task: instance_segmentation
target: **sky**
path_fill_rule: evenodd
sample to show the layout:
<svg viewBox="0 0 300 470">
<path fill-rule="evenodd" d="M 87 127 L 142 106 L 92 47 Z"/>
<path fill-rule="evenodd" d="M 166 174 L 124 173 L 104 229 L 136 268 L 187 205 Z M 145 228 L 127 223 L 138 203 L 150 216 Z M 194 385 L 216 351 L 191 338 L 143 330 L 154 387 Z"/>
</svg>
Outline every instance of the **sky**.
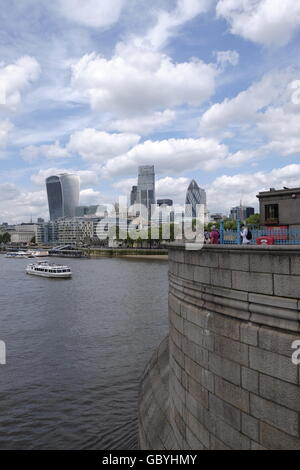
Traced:
<svg viewBox="0 0 300 470">
<path fill-rule="evenodd" d="M 49 217 L 44 178 L 56 173 L 75 172 L 81 177 L 81 205 L 113 203 L 122 195 L 129 195 L 131 187 L 137 180 L 137 166 L 155 164 L 157 198 L 171 198 L 177 203 L 184 203 L 186 190 L 191 178 L 207 191 L 208 211 L 228 214 L 230 208 L 240 203 L 258 208 L 256 195 L 261 191 L 276 187 L 300 187 L 300 46 L 300 3 L 291 0 L 117 0 L 2 0 L 0 12 L 0 222 L 17 223 Z"/>
</svg>

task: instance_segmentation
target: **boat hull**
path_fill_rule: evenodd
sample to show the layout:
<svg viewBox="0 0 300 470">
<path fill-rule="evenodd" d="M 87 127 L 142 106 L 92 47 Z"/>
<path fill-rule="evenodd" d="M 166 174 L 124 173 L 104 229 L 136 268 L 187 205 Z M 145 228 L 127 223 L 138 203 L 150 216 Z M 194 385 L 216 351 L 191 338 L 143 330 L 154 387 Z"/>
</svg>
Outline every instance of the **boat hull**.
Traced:
<svg viewBox="0 0 300 470">
<path fill-rule="evenodd" d="M 36 276 L 49 278 L 58 279 L 69 279 L 72 277 L 72 273 L 54 273 L 38 272 L 29 270 L 25 270 L 27 274 Z"/>
</svg>

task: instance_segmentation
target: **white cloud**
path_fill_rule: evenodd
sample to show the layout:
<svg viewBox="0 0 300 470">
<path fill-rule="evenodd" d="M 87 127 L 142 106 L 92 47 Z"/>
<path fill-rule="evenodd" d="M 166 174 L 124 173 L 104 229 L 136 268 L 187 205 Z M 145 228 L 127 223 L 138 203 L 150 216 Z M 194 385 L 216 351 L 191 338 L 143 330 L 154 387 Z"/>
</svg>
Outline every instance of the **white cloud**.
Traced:
<svg viewBox="0 0 300 470">
<path fill-rule="evenodd" d="M 282 46 L 288 43 L 300 25 L 300 5 L 298 1 L 292 0 L 219 0 L 216 10 L 218 16 L 226 19 L 230 25 L 230 29 L 231 33 L 239 35 L 244 38 L 260 44 L 268 45 Z"/>
<path fill-rule="evenodd" d="M 81 131 L 75 132 L 71 137 L 68 146 L 68 151 L 81 155 L 83 159 L 98 162 L 105 161 L 109 158 L 126 152 L 132 147 L 137 144 L 140 139 L 140 136 L 133 134 L 124 133 L 118 134 L 112 134 L 95 130 L 96 129 L 88 128 Z"/>
<path fill-rule="evenodd" d="M 214 94 L 215 86 L 215 79 L 218 72 L 214 64 L 206 64 L 197 58 L 187 62 L 177 63 L 165 54 L 132 47 L 132 45 L 119 44 L 114 55 L 111 59 L 107 59 L 94 53 L 83 56 L 79 61 L 72 66 L 72 87 L 89 101 L 93 110 L 131 114 L 141 114 L 185 104 L 196 106 L 200 105 Z"/>
<path fill-rule="evenodd" d="M 40 68 L 39 64 L 35 58 L 27 56 L 24 56 L 17 60 L 14 64 L 10 64 L 0 67 L 0 96 L 1 94 L 0 110 L 6 110 L 15 111 L 20 103 L 22 91 L 28 87 L 33 82 L 37 80 L 40 74 Z"/>
<path fill-rule="evenodd" d="M 63 16 L 69 20 L 82 25 L 103 30 L 108 28 L 118 21 L 125 2 L 124 0 L 115 0 L 111 1 L 103 0 L 56 0 L 58 10 Z"/>
<path fill-rule="evenodd" d="M 157 15 L 157 20 L 155 26 L 151 27 L 145 36 L 132 38 L 132 40 L 136 45 L 156 50 L 164 46 L 171 37 L 176 34 L 178 27 L 179 27 L 199 15 L 207 11 L 212 3 L 208 0 L 177 0 L 176 8 L 172 11 L 160 10 Z"/>
<path fill-rule="evenodd" d="M 211 184 L 206 187 L 208 202 L 210 212 L 221 211 L 228 213 L 231 207 L 238 206 L 241 200 L 243 204 L 258 207 L 258 201 L 256 196 L 260 191 L 269 190 L 270 186 L 281 190 L 283 186 L 292 187 L 298 187 L 300 178 L 300 164 L 293 164 L 267 172 L 260 171 L 255 173 L 242 173 L 231 176 L 225 175 L 216 178 Z"/>
<path fill-rule="evenodd" d="M 270 107 L 258 117 L 257 127 L 258 131 L 264 135 L 269 139 L 269 143 L 264 146 L 264 149 L 269 152 L 280 154 L 284 156 L 300 155 L 300 111 L 299 106 L 293 106 L 292 104 L 288 104 L 282 107 Z"/>
<path fill-rule="evenodd" d="M 47 212 L 47 208 L 46 191 L 28 191 L 20 190 L 13 184 L 0 184 L 0 207 L 1 221 L 12 223 L 29 222 L 31 218 L 35 219 L 41 216 L 46 218 Z"/>
<path fill-rule="evenodd" d="M 187 189 L 190 182 L 189 178 L 183 177 L 176 178 L 168 176 L 157 180 L 156 185 L 156 198 L 172 198 L 174 203 L 183 204 L 185 203 L 185 198 Z"/>
<path fill-rule="evenodd" d="M 45 181 L 47 177 L 63 173 L 73 173 L 77 174 L 80 178 L 80 183 L 82 188 L 87 187 L 98 184 L 99 181 L 97 173 L 91 170 L 77 170 L 61 168 L 50 168 L 41 170 L 31 176 L 31 181 L 36 185 L 41 186 L 45 186 Z"/>
<path fill-rule="evenodd" d="M 286 94 L 290 75 L 290 71 L 283 71 L 281 72 L 275 72 L 266 74 L 261 80 L 253 84 L 247 89 L 241 92 L 235 97 L 231 99 L 226 98 L 222 103 L 216 103 L 209 108 L 202 116 L 200 122 L 200 133 L 213 133 L 221 131 L 223 134 L 229 126 L 239 126 L 243 123 L 256 119 L 256 113 L 272 103 L 278 101 L 282 96 Z"/>
<path fill-rule="evenodd" d="M 83 189 L 80 193 L 80 205 L 95 205 L 100 204 L 102 200 L 102 196 L 100 192 L 95 190 L 91 188 Z"/>
<path fill-rule="evenodd" d="M 108 127 L 113 130 L 117 130 L 123 132 L 135 132 L 141 135 L 149 134 L 151 132 L 157 129 L 160 129 L 175 120 L 176 116 L 176 112 L 168 109 L 162 112 L 158 112 L 148 115 L 118 120 L 112 121 Z"/>
<path fill-rule="evenodd" d="M 13 124 L 9 121 L 7 120 L 3 120 L 5 121 L 0 121 L 0 149 L 5 147 L 8 142 L 10 133 L 11 132 L 13 128 Z"/>
<path fill-rule="evenodd" d="M 221 66 L 221 68 L 226 68 L 224 67 L 228 64 L 235 66 L 239 63 L 239 58 L 240 56 L 238 52 L 234 50 L 229 50 L 225 51 L 219 51 L 215 52 L 215 55 L 217 60 L 217 64 Z"/>
<path fill-rule="evenodd" d="M 61 147 L 58 141 L 51 145 L 46 145 L 36 146 L 32 145 L 24 148 L 21 152 L 21 155 L 24 161 L 31 162 L 40 158 L 53 159 L 57 159 L 68 158 L 70 155 L 66 148 Z"/>
<path fill-rule="evenodd" d="M 125 154 L 111 159 L 106 164 L 102 169 L 103 176 L 111 176 L 135 171 L 138 165 L 149 164 L 154 164 L 158 172 L 169 172 L 171 167 L 174 173 L 190 170 L 201 169 L 209 171 L 214 169 L 226 163 L 226 159 L 229 155 L 228 149 L 225 145 L 219 144 L 215 139 L 171 139 L 159 141 L 154 141 L 148 140 L 136 146 Z"/>
</svg>

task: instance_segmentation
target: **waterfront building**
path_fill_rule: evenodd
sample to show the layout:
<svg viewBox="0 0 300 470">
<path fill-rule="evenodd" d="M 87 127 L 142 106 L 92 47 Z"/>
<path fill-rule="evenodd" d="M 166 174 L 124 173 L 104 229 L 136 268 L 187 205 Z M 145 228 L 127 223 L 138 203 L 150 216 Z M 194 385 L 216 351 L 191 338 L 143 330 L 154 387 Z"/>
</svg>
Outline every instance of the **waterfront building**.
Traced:
<svg viewBox="0 0 300 470">
<path fill-rule="evenodd" d="M 255 213 L 255 209 L 253 207 L 249 207 L 240 205 L 241 206 L 234 207 L 231 209 L 230 214 L 230 219 L 233 220 L 238 220 L 244 221 L 249 217 Z"/>
<path fill-rule="evenodd" d="M 272 188 L 268 191 L 261 192 L 256 196 L 259 199 L 260 207 L 261 225 L 272 225 L 287 226 L 299 228 L 300 224 L 300 188 L 286 188 L 279 190 Z"/>
<path fill-rule="evenodd" d="M 102 205 L 93 205 L 91 206 L 80 206 L 76 207 L 75 213 L 76 217 L 88 217 L 99 216 L 103 217 L 107 214 L 107 210 L 106 206 Z"/>
<path fill-rule="evenodd" d="M 10 232 L 11 236 L 11 242 L 17 244 L 29 244 L 34 237 L 36 237 L 36 225 L 34 224 L 22 224 L 14 226 L 14 230 Z"/>
<path fill-rule="evenodd" d="M 51 221 L 47 223 L 41 223 L 36 226 L 36 243 L 39 245 L 57 244 L 58 242 L 58 228 L 57 221 Z"/>
<path fill-rule="evenodd" d="M 57 220 L 58 234 L 58 243 L 64 245 L 71 245 L 78 246 L 84 244 L 89 244 L 93 239 L 95 235 L 96 231 L 96 224 L 102 219 L 98 218 L 78 218 L 65 218 Z"/>
<path fill-rule="evenodd" d="M 193 218 L 197 217 L 197 205 L 204 205 L 204 219 L 205 224 L 208 220 L 207 202 L 206 191 L 198 186 L 197 182 L 194 180 L 192 180 L 187 190 L 186 198 L 186 202 L 185 202 L 187 206 L 186 211 L 186 215 Z"/>
<path fill-rule="evenodd" d="M 78 176 L 73 174 L 61 174 L 59 175 L 51 176 L 46 179 L 46 184 L 50 217 L 50 220 L 55 220 L 62 217 L 75 217 L 76 208 L 79 204 L 80 180 Z"/>
</svg>

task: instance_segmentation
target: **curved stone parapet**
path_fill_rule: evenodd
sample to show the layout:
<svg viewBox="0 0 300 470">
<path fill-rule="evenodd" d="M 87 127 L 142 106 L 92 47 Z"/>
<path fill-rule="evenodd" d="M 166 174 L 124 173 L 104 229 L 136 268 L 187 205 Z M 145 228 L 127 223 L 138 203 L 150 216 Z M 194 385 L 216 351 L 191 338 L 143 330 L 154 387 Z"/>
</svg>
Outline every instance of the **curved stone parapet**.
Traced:
<svg viewBox="0 0 300 470">
<path fill-rule="evenodd" d="M 299 367 L 292 362 L 292 344 L 300 338 L 300 247 L 282 246 L 240 246 L 208 245 L 199 251 L 187 251 L 182 247 L 172 247 L 169 252 L 170 276 L 169 305 L 170 334 L 169 339 L 169 388 L 164 411 L 172 430 L 172 449 L 300 449 L 300 396 Z M 150 439 L 140 442 L 143 448 L 154 449 L 156 444 Z"/>
</svg>

